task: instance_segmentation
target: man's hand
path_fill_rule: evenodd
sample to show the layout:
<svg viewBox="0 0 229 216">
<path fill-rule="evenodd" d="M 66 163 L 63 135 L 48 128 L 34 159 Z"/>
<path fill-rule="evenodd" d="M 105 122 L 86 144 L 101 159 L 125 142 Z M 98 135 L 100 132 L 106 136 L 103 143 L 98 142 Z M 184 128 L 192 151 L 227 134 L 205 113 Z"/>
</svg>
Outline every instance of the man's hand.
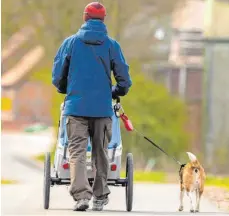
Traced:
<svg viewBox="0 0 229 216">
<path fill-rule="evenodd" d="M 117 95 L 116 95 L 115 91 L 112 91 L 112 98 L 113 100 L 117 100 L 119 96 Z"/>
<path fill-rule="evenodd" d="M 112 86 L 112 98 L 113 100 L 117 100 L 119 97 L 117 94 L 115 87 L 116 86 Z"/>
</svg>

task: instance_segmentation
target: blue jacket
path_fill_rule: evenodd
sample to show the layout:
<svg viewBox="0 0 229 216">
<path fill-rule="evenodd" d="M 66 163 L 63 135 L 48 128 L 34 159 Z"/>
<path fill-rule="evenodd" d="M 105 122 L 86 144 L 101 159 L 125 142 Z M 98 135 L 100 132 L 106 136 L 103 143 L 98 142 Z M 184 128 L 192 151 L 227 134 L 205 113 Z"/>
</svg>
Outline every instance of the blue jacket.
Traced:
<svg viewBox="0 0 229 216">
<path fill-rule="evenodd" d="M 111 71 L 113 71 L 114 77 L 117 83 L 113 90 L 117 96 L 122 96 L 126 95 L 132 83 L 129 74 L 129 67 L 125 60 L 119 45 L 116 41 L 108 37 L 106 27 L 103 22 L 96 20 L 90 20 L 85 23 L 82 26 L 76 34 L 71 36 L 64 40 L 57 53 L 54 60 L 52 75 L 52 83 L 57 88 L 58 92 L 66 94 L 64 109 L 64 114 L 68 115 L 90 117 L 111 117 L 113 113 L 112 106 L 112 90 Z"/>
</svg>

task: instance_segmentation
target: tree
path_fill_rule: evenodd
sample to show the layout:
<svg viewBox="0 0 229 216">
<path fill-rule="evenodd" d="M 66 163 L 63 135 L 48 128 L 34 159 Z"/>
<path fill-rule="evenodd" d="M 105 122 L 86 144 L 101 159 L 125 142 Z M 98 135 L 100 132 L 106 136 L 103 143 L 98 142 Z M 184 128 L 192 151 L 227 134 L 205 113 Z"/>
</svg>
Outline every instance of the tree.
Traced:
<svg viewBox="0 0 229 216">
<path fill-rule="evenodd" d="M 3 34 L 6 33 L 6 36 L 13 33 L 16 30 L 15 27 L 20 28 L 26 25 L 32 25 L 37 31 L 37 35 L 38 39 L 46 48 L 47 53 L 53 55 L 63 39 L 70 35 L 75 33 L 82 23 L 83 10 L 86 4 L 92 1 L 87 0 L 68 0 L 68 2 L 61 0 L 48 0 L 50 1 L 42 0 L 37 1 L 27 0 L 18 0 L 16 4 L 11 0 L 7 1 L 3 1 L 3 27 L 4 25 Z M 138 26 L 132 20 L 136 17 L 140 17 L 146 13 L 146 17 L 140 23 L 147 23 L 147 21 L 154 20 L 158 23 L 158 18 L 171 13 L 181 0 L 165 1 L 167 2 L 156 0 L 127 0 L 123 1 L 119 0 L 111 1 L 100 0 L 107 8 L 107 13 L 106 22 L 111 36 L 125 44 L 129 39 L 123 40 L 123 34 L 125 29 L 129 30 Z M 152 38 L 152 34 L 151 33 L 146 36 Z M 139 47 L 136 47 L 135 52 L 137 52 Z M 136 40 L 136 36 L 131 38 Z M 145 38 L 146 42 L 147 38 Z"/>
</svg>

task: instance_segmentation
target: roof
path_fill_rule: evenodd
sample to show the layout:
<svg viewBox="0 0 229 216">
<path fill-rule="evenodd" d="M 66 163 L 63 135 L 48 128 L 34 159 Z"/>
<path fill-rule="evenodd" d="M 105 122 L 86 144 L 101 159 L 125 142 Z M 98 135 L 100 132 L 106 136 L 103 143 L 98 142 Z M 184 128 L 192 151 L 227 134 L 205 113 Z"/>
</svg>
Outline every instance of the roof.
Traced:
<svg viewBox="0 0 229 216">
<path fill-rule="evenodd" d="M 32 71 L 32 69 L 43 57 L 45 53 L 43 46 L 35 44 L 31 44 L 22 52 L 24 44 L 28 44 L 32 37 L 34 33 L 34 28 L 30 26 L 27 26 L 23 28 L 18 32 L 17 32 L 11 37 L 9 39 L 5 45 L 2 51 L 2 65 L 5 66 L 7 65 L 6 70 L 2 75 L 2 87 L 11 87 L 13 86 L 23 79 L 28 73 Z M 15 52 L 18 56 L 18 58 L 15 58 Z M 7 62 L 10 60 L 10 64 L 9 66 Z"/>
<path fill-rule="evenodd" d="M 44 55 L 45 52 L 43 47 L 39 45 L 38 45 L 35 47 L 22 57 L 20 61 L 14 66 L 4 74 L 3 73 L 2 80 L 2 87 L 8 87 L 12 86 L 25 77 L 25 75 L 29 73 L 34 66 L 35 65 L 39 62 Z"/>
</svg>

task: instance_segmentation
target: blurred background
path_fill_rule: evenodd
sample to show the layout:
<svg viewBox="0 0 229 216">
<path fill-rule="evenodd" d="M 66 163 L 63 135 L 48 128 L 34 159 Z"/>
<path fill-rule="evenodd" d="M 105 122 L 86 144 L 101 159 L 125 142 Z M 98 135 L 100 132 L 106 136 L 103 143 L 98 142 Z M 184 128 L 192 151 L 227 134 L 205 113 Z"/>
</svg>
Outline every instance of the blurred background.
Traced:
<svg viewBox="0 0 229 216">
<path fill-rule="evenodd" d="M 172 0 L 168 1 L 154 0 L 105 0 L 101 1 L 107 7 L 107 16 L 105 22 L 108 28 L 109 35 L 114 38 L 120 43 L 130 67 L 133 85 L 128 95 L 122 101 L 122 105 L 137 130 L 150 137 L 170 154 L 176 157 L 183 162 L 187 161 L 186 151 L 191 151 L 199 157 L 208 173 L 220 175 L 229 174 L 229 77 L 229 15 L 229 0 Z M 85 5 L 91 1 L 70 0 L 66 2 L 62 0 L 41 0 L 37 1 L 29 0 L 2 0 L 2 132 L 7 131 L 34 133 L 41 131 L 47 131 L 52 128 L 56 134 L 60 112 L 60 104 L 64 101 L 64 96 L 57 93 L 51 83 L 51 74 L 53 59 L 57 50 L 64 39 L 70 35 L 75 33 L 82 24 L 82 16 Z M 135 161 L 135 168 L 139 170 L 160 170 L 177 172 L 176 165 L 148 143 L 134 133 L 129 133 L 122 129 L 124 155 L 128 152 L 133 152 Z M 56 143 L 54 138 L 51 147 Z"/>
</svg>

